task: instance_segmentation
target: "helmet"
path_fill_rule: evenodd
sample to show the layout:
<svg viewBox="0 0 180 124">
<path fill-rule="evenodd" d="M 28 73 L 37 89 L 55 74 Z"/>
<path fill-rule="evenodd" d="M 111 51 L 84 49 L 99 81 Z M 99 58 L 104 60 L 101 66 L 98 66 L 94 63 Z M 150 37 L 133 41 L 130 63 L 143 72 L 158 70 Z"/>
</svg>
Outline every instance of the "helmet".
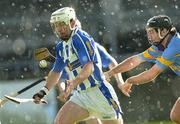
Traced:
<svg viewBox="0 0 180 124">
<path fill-rule="evenodd" d="M 50 23 L 52 24 L 59 21 L 62 22 L 63 22 L 68 25 L 70 24 L 70 20 L 73 19 L 73 21 L 76 17 L 76 14 L 74 9 L 70 7 L 66 7 L 59 9 L 54 12 L 51 14 Z"/>
<path fill-rule="evenodd" d="M 160 40 L 159 42 L 151 41 L 149 39 L 149 43 L 152 45 L 156 45 L 154 46 L 158 47 L 158 49 L 163 45 L 161 44 L 166 37 L 167 37 L 170 32 L 170 31 L 172 28 L 173 27 L 170 17 L 169 17 L 165 15 L 157 15 L 159 16 L 154 16 L 147 21 L 146 28 L 154 28 L 156 32 L 157 32 L 160 39 Z M 163 36 L 161 34 L 161 30 L 164 29 L 164 28 L 168 30 L 167 34 Z"/>
<path fill-rule="evenodd" d="M 74 9 L 70 7 L 65 7 L 57 10 L 51 14 L 50 23 L 53 31 L 58 38 L 60 38 L 59 34 L 57 34 L 59 33 L 55 31 L 55 23 L 58 22 L 62 22 L 67 25 L 69 25 L 70 29 L 72 30 L 76 29 L 73 27 L 72 29 L 70 22 L 71 20 L 75 20 L 76 18 L 76 14 Z M 67 39 L 66 37 L 64 40 Z"/>
<path fill-rule="evenodd" d="M 169 30 L 172 28 L 172 23 L 170 17 L 169 17 L 165 15 L 157 15 L 159 16 L 155 16 L 151 18 L 147 21 L 146 28 L 161 28 L 159 29 L 164 28 L 165 28 Z"/>
</svg>

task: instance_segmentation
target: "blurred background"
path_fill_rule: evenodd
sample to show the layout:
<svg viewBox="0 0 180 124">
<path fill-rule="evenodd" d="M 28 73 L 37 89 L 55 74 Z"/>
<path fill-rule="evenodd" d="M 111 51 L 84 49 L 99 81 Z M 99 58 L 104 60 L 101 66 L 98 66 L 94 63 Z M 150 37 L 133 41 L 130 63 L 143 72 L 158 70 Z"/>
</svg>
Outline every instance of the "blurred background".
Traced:
<svg viewBox="0 0 180 124">
<path fill-rule="evenodd" d="M 41 47 L 47 47 L 54 54 L 54 47 L 56 44 L 56 38 L 51 29 L 49 22 L 50 16 L 52 12 L 62 7 L 68 6 L 72 6 L 76 11 L 78 19 L 81 21 L 83 29 L 92 35 L 96 41 L 103 45 L 108 51 L 113 56 L 120 62 L 128 57 L 146 50 L 149 46 L 144 28 L 148 19 L 154 15 L 163 14 L 170 16 L 174 25 L 179 32 L 180 28 L 179 22 L 180 10 L 179 11 L 180 4 L 180 0 L 97 0 L 18 0 L 1 0 L 0 3 L 0 99 L 6 94 L 9 94 L 10 92 L 19 90 L 30 83 L 46 75 L 50 68 L 43 69 L 39 67 L 38 61 L 34 60 L 34 50 Z M 178 89 L 180 86 L 180 79 L 170 70 L 168 70 L 162 74 L 152 83 L 133 87 L 133 91 L 130 98 L 125 97 L 116 86 L 115 79 L 111 80 L 118 95 L 121 106 L 124 113 L 123 117 L 126 122 L 136 123 L 152 121 L 168 121 L 171 108 L 179 95 L 180 97 L 180 90 Z M 22 124 L 26 123 L 35 124 L 48 124 L 52 123 L 55 115 L 62 104 L 56 98 L 57 94 L 57 90 L 53 88 L 51 94 L 47 97 L 49 104 L 44 106 L 31 104 L 17 105 L 10 102 L 0 109 L 0 124 Z M 145 63 L 131 71 L 122 74 L 124 79 L 124 80 L 131 76 L 139 73 L 151 67 L 153 63 Z M 19 97 L 29 98 L 44 85 L 42 84 L 23 94 Z"/>
</svg>

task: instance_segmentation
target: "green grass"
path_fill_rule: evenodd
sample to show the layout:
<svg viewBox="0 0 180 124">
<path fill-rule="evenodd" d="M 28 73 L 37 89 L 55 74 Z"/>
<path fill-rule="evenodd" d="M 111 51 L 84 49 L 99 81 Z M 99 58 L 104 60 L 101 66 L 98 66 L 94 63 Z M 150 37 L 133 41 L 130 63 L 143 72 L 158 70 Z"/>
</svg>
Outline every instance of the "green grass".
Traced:
<svg viewBox="0 0 180 124">
<path fill-rule="evenodd" d="M 160 121 L 156 122 L 144 122 L 132 123 L 134 122 L 130 123 L 125 123 L 128 124 L 175 124 L 175 123 L 168 121 Z"/>
<path fill-rule="evenodd" d="M 128 122 L 124 122 L 124 124 L 176 124 L 170 121 L 153 121 L 151 122 L 130 122 L 132 123 Z M 80 123 L 76 123 L 79 124 L 87 124 L 84 122 L 78 122 Z"/>
</svg>

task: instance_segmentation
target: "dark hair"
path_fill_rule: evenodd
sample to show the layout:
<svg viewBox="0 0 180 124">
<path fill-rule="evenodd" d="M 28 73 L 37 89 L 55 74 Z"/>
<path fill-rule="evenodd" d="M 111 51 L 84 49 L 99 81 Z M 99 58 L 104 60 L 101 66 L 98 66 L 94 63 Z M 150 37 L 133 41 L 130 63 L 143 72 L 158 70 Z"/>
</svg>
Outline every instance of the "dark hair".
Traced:
<svg viewBox="0 0 180 124">
<path fill-rule="evenodd" d="M 176 35 L 175 34 L 177 31 L 175 27 L 172 27 L 169 33 L 172 35 Z"/>
</svg>

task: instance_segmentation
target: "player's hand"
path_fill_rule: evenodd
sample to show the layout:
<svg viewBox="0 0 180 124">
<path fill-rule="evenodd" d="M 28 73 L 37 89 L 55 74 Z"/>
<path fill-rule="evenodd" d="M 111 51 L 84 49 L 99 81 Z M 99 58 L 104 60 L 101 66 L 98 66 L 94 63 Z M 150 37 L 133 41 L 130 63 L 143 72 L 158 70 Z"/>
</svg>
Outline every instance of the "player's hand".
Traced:
<svg viewBox="0 0 180 124">
<path fill-rule="evenodd" d="M 64 103 L 68 100 L 66 99 L 65 98 L 65 92 L 61 92 L 57 97 L 57 99 Z"/>
<path fill-rule="evenodd" d="M 124 95 L 128 97 L 130 97 L 130 94 L 132 91 L 131 92 L 132 84 L 125 82 L 124 84 L 119 87 Z"/>
<path fill-rule="evenodd" d="M 34 102 L 37 104 L 40 104 L 41 103 L 41 99 L 46 95 L 46 92 L 44 90 L 40 90 L 39 92 L 33 95 Z"/>
<path fill-rule="evenodd" d="M 104 71 L 105 78 L 109 83 L 111 76 L 111 75 L 109 71 L 105 72 Z"/>
<path fill-rule="evenodd" d="M 75 87 L 75 82 L 72 80 L 67 80 L 67 87 L 65 91 L 65 95 L 64 98 L 67 99 L 68 99 L 69 96 Z"/>
<path fill-rule="evenodd" d="M 130 94 L 128 94 L 132 91 L 128 92 L 126 91 L 124 87 L 124 84 L 118 84 L 118 87 L 125 96 L 130 97 Z"/>
</svg>

